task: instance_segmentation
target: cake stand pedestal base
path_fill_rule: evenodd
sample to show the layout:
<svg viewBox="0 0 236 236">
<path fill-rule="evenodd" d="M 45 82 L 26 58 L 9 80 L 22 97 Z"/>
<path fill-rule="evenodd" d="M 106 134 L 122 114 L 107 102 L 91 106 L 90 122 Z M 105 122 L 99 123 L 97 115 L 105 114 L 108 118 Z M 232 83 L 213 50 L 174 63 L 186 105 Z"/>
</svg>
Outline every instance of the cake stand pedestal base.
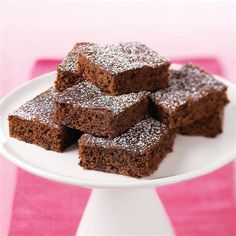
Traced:
<svg viewBox="0 0 236 236">
<path fill-rule="evenodd" d="M 96 189 L 92 192 L 79 227 L 77 232 L 77 236 L 91 235 L 107 235 L 111 236 L 124 235 L 144 235 L 171 236 L 175 235 L 173 229 L 163 206 L 159 198 L 154 189 L 146 188 L 141 188 L 137 189 Z"/>
</svg>

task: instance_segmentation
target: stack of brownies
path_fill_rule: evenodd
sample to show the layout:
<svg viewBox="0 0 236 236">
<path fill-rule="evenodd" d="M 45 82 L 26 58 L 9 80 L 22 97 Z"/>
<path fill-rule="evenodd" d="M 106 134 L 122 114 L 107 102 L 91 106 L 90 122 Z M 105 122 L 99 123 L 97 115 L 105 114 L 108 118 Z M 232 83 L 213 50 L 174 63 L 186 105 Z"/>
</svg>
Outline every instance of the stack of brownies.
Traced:
<svg viewBox="0 0 236 236">
<path fill-rule="evenodd" d="M 36 144 L 46 149 L 61 152 L 78 140 L 80 164 L 83 168 L 126 175 L 140 178 L 151 174 L 156 170 L 163 159 L 172 149 L 176 133 L 188 135 L 200 135 L 208 137 L 213 137 L 222 132 L 223 109 L 228 102 L 226 93 L 227 87 L 218 81 L 210 74 L 191 64 L 186 64 L 177 70 L 169 69 L 171 62 L 146 46 L 137 42 L 130 42 L 117 44 L 101 45 L 90 43 L 77 43 L 58 67 L 55 87 L 50 88 L 9 115 L 9 124 L 10 136 L 26 142 Z"/>
</svg>

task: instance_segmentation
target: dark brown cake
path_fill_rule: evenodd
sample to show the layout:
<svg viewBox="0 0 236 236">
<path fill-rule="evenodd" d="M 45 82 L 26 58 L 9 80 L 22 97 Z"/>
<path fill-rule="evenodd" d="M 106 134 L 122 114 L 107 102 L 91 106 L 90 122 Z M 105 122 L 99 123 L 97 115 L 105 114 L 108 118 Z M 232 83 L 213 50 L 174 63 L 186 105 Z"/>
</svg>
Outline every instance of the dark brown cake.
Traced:
<svg viewBox="0 0 236 236">
<path fill-rule="evenodd" d="M 60 123 L 68 127 L 80 130 L 87 133 L 94 135 L 112 138 L 117 136 L 146 117 L 148 112 L 148 101 L 146 92 L 133 93 L 116 96 L 111 96 L 107 95 L 94 85 L 86 80 L 76 85 L 67 89 L 58 95 L 56 99 L 56 114 L 55 118 L 56 122 Z"/>
<path fill-rule="evenodd" d="M 166 88 L 169 84 L 169 69 L 170 62 L 160 55 L 146 46 L 137 42 L 130 42 L 126 43 L 122 43 L 105 45 L 89 44 L 82 46 L 82 50 L 78 53 L 80 54 L 78 61 L 81 71 L 83 71 L 83 78 L 91 82 L 110 95 L 116 95 L 134 92 L 145 91 L 154 91 L 160 88 Z"/>
<path fill-rule="evenodd" d="M 62 62 L 58 65 L 57 72 L 57 77 L 55 81 L 55 86 L 58 91 L 62 91 L 67 88 L 79 83 L 81 80 L 82 82 L 81 72 L 78 67 L 78 61 L 79 51 L 81 50 L 81 46 L 89 44 L 90 43 L 83 42 L 81 43 L 76 43 L 72 50 L 71 50 Z"/>
<path fill-rule="evenodd" d="M 116 173 L 140 178 L 141 177 L 151 175 L 158 167 L 160 163 L 167 154 L 172 151 L 173 141 L 174 143 L 175 132 L 171 130 L 164 124 L 151 118 L 149 118 L 140 122 L 131 128 L 125 133 L 112 140 L 109 140 L 105 138 L 97 137 L 87 134 L 82 135 L 79 141 L 79 151 L 80 165 L 87 169 L 97 170 L 105 172 Z"/>
<path fill-rule="evenodd" d="M 25 142 L 35 144 L 44 148 L 50 150 L 61 152 L 68 147 L 77 141 L 81 133 L 75 130 L 54 123 L 54 118 L 55 112 L 54 101 L 56 92 L 55 92 L 54 88 L 50 88 L 50 89 L 41 94 L 23 105 L 18 109 L 9 115 L 9 130 L 10 136 L 18 139 Z"/>
<path fill-rule="evenodd" d="M 215 137 L 219 134 L 222 133 L 223 114 L 223 110 L 219 112 L 216 112 L 212 115 L 209 117 L 196 121 L 193 123 L 184 127 L 181 127 L 177 129 L 177 133 L 183 134 L 186 135 L 203 136 L 208 137 Z"/>
<path fill-rule="evenodd" d="M 179 70 L 171 70 L 171 86 L 167 88 L 159 90 L 157 92 L 150 94 L 151 102 L 151 112 L 153 116 L 162 122 L 167 124 L 169 128 L 177 128 L 186 126 L 198 120 L 211 116 L 216 111 L 220 111 L 228 102 L 226 92 L 227 88 L 225 85 L 218 81 L 211 75 L 197 67 L 191 64 L 187 64 Z"/>
</svg>

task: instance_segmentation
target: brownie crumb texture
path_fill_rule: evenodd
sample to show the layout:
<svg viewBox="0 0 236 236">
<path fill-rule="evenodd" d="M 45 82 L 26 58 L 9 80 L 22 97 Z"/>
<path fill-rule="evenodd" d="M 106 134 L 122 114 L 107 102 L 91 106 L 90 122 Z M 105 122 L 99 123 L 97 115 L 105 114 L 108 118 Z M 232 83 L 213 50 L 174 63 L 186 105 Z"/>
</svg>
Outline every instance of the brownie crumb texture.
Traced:
<svg viewBox="0 0 236 236">
<path fill-rule="evenodd" d="M 38 145 L 48 150 L 52 150 L 54 151 L 61 152 L 71 145 L 76 142 L 81 134 L 80 132 L 63 126 L 55 124 L 54 120 L 55 110 L 54 101 L 55 103 L 55 94 L 57 93 L 54 88 L 50 88 L 50 89 L 41 94 L 23 105 L 18 109 L 9 115 L 9 130 L 10 136 L 26 142 Z"/>
<path fill-rule="evenodd" d="M 145 91 L 152 91 L 169 86 L 169 70 L 168 70 L 170 63 L 167 59 L 161 56 L 156 52 L 150 49 L 146 45 L 136 42 L 130 42 L 126 43 L 121 43 L 104 45 L 92 44 L 82 46 L 82 50 L 78 53 L 80 54 L 78 61 L 83 72 L 83 79 L 88 80 L 110 95 L 116 95 L 134 92 Z"/>
<path fill-rule="evenodd" d="M 57 70 L 57 76 L 55 82 L 55 87 L 58 91 L 62 91 L 66 89 L 67 88 L 79 83 L 79 82 L 83 80 L 82 77 L 82 72 L 79 67 L 78 63 L 78 59 L 79 53 L 83 45 L 87 45 L 91 43 L 83 42 L 81 43 L 76 43 L 72 50 L 71 50 L 62 62 L 58 65 Z"/>
<path fill-rule="evenodd" d="M 151 112 L 154 117 L 167 124 L 171 128 L 177 128 L 186 126 L 198 120 L 209 117 L 216 111 L 220 111 L 228 102 L 226 93 L 227 87 L 222 83 L 218 81 L 211 75 L 197 67 L 191 64 L 187 64 L 179 70 L 171 70 L 171 83 L 170 87 L 156 91 L 150 95 L 152 103 L 151 108 Z"/>
<path fill-rule="evenodd" d="M 212 115 L 209 117 L 196 121 L 191 124 L 184 127 L 181 127 L 177 129 L 177 133 L 183 134 L 186 135 L 196 136 L 215 137 L 223 131 L 223 110 L 219 112 L 216 112 Z"/>
<path fill-rule="evenodd" d="M 84 134 L 79 141 L 79 149 L 80 165 L 87 169 L 93 169 L 108 172 L 122 174 L 139 178 L 145 176 L 152 174 L 158 167 L 162 160 L 168 152 L 172 151 L 173 141 L 174 143 L 175 132 L 171 130 L 164 124 L 151 118 L 140 122 L 131 128 L 126 132 L 113 140 L 109 140 L 105 138 L 97 137 L 88 134 Z"/>
<path fill-rule="evenodd" d="M 80 130 L 87 133 L 98 136 L 113 138 L 117 136 L 146 117 L 148 113 L 148 105 L 147 92 L 132 93 L 115 96 L 107 95 L 94 85 L 88 81 L 84 81 L 68 89 L 58 95 L 56 99 L 56 104 L 57 110 L 55 118 L 57 123 L 60 123 L 69 127 Z"/>
</svg>

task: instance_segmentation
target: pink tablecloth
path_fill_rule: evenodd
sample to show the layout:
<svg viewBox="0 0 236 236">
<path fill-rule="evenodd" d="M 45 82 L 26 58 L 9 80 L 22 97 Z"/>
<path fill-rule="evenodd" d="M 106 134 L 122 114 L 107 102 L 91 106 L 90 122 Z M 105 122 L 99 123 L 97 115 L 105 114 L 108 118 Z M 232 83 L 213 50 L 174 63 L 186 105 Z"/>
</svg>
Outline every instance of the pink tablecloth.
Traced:
<svg viewBox="0 0 236 236">
<path fill-rule="evenodd" d="M 236 217 L 235 212 L 235 205 L 233 193 L 233 167 L 232 163 L 215 172 L 193 180 L 160 188 L 158 190 L 176 231 L 177 235 L 182 236 L 231 236 L 235 235 L 235 221 Z M 12 217 L 10 231 L 9 235 L 15 236 L 20 235 L 24 236 L 31 235 L 50 236 L 54 235 L 63 236 L 67 236 L 74 235 L 80 220 L 87 201 L 90 194 L 90 190 L 61 184 L 34 176 L 18 168 L 18 175 L 12 213 Z M 35 65 L 32 71 L 32 78 L 38 75 L 55 69 L 59 60 L 40 60 Z M 217 60 L 208 58 L 206 59 L 193 59 L 192 61 L 212 72 L 221 75 L 223 74 L 222 68 Z M 183 64 L 186 60 L 176 60 Z"/>
</svg>

